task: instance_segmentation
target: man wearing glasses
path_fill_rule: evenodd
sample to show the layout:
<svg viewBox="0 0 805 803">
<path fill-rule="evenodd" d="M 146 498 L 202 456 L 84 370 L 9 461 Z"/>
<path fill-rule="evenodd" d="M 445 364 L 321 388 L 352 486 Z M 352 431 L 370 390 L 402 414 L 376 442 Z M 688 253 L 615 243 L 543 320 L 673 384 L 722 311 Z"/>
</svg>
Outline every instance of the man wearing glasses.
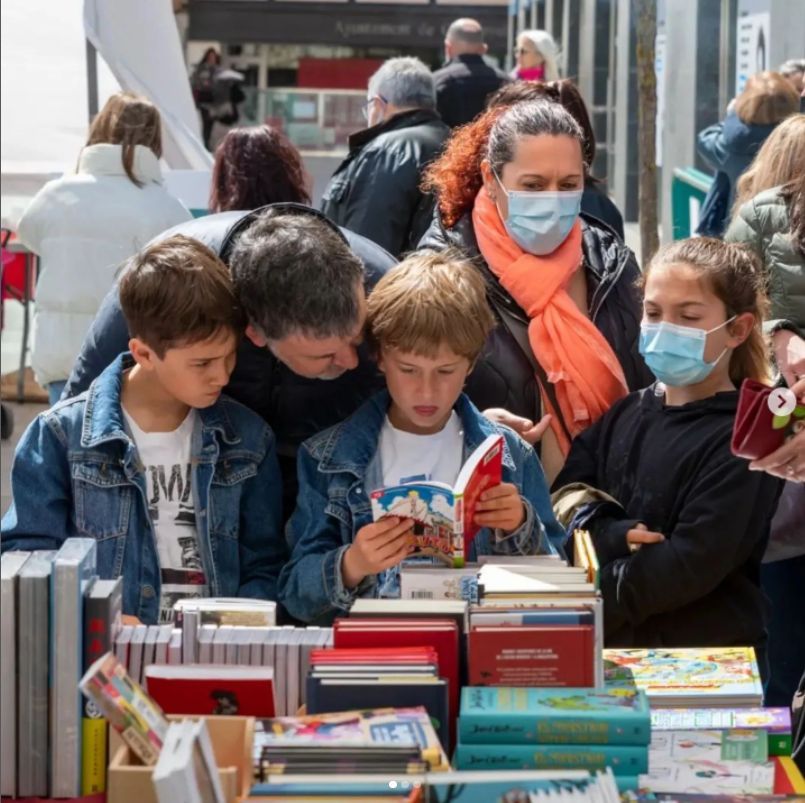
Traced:
<svg viewBox="0 0 805 803">
<path fill-rule="evenodd" d="M 333 175 L 323 195 L 322 211 L 334 222 L 374 241 L 396 257 L 416 246 L 430 224 L 435 200 L 418 189 L 425 166 L 438 155 L 450 131 L 437 113 L 433 78 L 426 65 L 416 58 L 402 57 L 388 60 L 370 77 L 364 113 L 368 127 L 352 135 L 349 140 L 349 153 Z"/>
</svg>

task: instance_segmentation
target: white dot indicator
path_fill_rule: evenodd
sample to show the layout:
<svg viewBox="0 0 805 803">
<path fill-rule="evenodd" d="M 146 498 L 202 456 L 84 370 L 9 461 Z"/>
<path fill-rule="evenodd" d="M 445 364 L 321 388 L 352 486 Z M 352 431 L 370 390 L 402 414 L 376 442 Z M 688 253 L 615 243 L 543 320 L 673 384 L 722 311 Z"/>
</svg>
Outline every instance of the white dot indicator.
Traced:
<svg viewBox="0 0 805 803">
<path fill-rule="evenodd" d="M 773 415 L 778 416 L 788 416 L 794 411 L 797 405 L 797 399 L 795 394 L 788 388 L 776 388 L 769 393 L 768 402 L 768 406 Z"/>
</svg>

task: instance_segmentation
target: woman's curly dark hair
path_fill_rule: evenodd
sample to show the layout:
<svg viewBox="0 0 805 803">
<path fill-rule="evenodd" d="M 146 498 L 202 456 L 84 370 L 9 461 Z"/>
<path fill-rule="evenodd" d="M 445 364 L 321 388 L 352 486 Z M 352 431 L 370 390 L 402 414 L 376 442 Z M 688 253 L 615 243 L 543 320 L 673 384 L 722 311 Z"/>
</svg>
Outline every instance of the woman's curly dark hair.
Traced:
<svg viewBox="0 0 805 803">
<path fill-rule="evenodd" d="M 212 212 L 256 209 L 271 203 L 286 202 L 310 204 L 309 182 L 299 152 L 281 131 L 267 125 L 257 127 L 237 128 L 229 131 L 216 149 L 209 205 Z"/>
<path fill-rule="evenodd" d="M 423 180 L 423 190 L 436 194 L 443 226 L 450 228 L 472 209 L 475 198 L 483 183 L 480 166 L 485 155 L 491 130 L 498 119 L 508 108 L 522 101 L 547 100 L 561 104 L 573 117 L 580 126 L 584 135 L 583 152 L 585 164 L 585 184 L 590 185 L 597 181 L 589 173 L 596 151 L 595 137 L 586 107 L 579 91 L 572 81 L 566 79 L 547 83 L 519 81 L 504 86 L 490 97 L 487 109 L 469 123 L 455 130 L 441 156 L 427 167 Z"/>
</svg>

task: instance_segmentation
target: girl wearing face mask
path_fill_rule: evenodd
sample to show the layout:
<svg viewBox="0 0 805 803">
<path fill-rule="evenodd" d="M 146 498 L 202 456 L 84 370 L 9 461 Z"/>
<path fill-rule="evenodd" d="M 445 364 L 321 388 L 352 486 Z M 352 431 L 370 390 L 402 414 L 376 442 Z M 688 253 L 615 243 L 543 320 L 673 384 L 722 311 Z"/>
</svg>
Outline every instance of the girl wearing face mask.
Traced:
<svg viewBox="0 0 805 803">
<path fill-rule="evenodd" d="M 428 169 L 428 187 L 438 195 L 438 218 L 419 245 L 438 249 L 450 245 L 462 249 L 483 271 L 497 324 L 466 386 L 472 401 L 533 443 L 544 430 L 539 448 L 546 473 L 551 481 L 561 469 L 571 441 L 628 392 L 648 385 L 652 378 L 637 350 L 641 305 L 634 285 L 639 273 L 633 254 L 611 231 L 579 213 L 585 173 L 582 128 L 560 104 L 537 99 L 490 110 L 454 135 L 441 158 Z M 539 424 L 545 412 L 552 415 Z"/>
<path fill-rule="evenodd" d="M 740 383 L 746 378 L 765 381 L 769 371 L 761 325 L 766 307 L 762 271 L 750 251 L 707 237 L 673 243 L 654 258 L 644 278 L 640 350 L 658 380 L 653 386 L 627 396 L 574 441 L 566 465 L 556 481 L 554 503 L 563 507 L 572 486 L 586 485 L 586 500 L 568 511 L 569 526 L 590 529 L 601 564 L 601 587 L 605 602 L 605 638 L 608 646 L 675 647 L 752 645 L 758 648 L 762 671 L 765 642 L 764 601 L 759 582 L 759 569 L 782 482 L 768 475 L 750 471 L 748 461 L 732 456 L 730 445 Z"/>
</svg>

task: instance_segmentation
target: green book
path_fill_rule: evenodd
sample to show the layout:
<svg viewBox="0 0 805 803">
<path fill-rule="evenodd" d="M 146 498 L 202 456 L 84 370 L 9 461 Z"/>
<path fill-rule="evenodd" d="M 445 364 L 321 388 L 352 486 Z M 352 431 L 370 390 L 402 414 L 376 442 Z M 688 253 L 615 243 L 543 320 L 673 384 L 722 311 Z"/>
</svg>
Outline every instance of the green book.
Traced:
<svg viewBox="0 0 805 803">
<path fill-rule="evenodd" d="M 650 711 L 645 693 L 635 689 L 466 687 L 462 690 L 458 737 L 463 744 L 542 744 L 649 745 L 651 733 Z"/>
</svg>

